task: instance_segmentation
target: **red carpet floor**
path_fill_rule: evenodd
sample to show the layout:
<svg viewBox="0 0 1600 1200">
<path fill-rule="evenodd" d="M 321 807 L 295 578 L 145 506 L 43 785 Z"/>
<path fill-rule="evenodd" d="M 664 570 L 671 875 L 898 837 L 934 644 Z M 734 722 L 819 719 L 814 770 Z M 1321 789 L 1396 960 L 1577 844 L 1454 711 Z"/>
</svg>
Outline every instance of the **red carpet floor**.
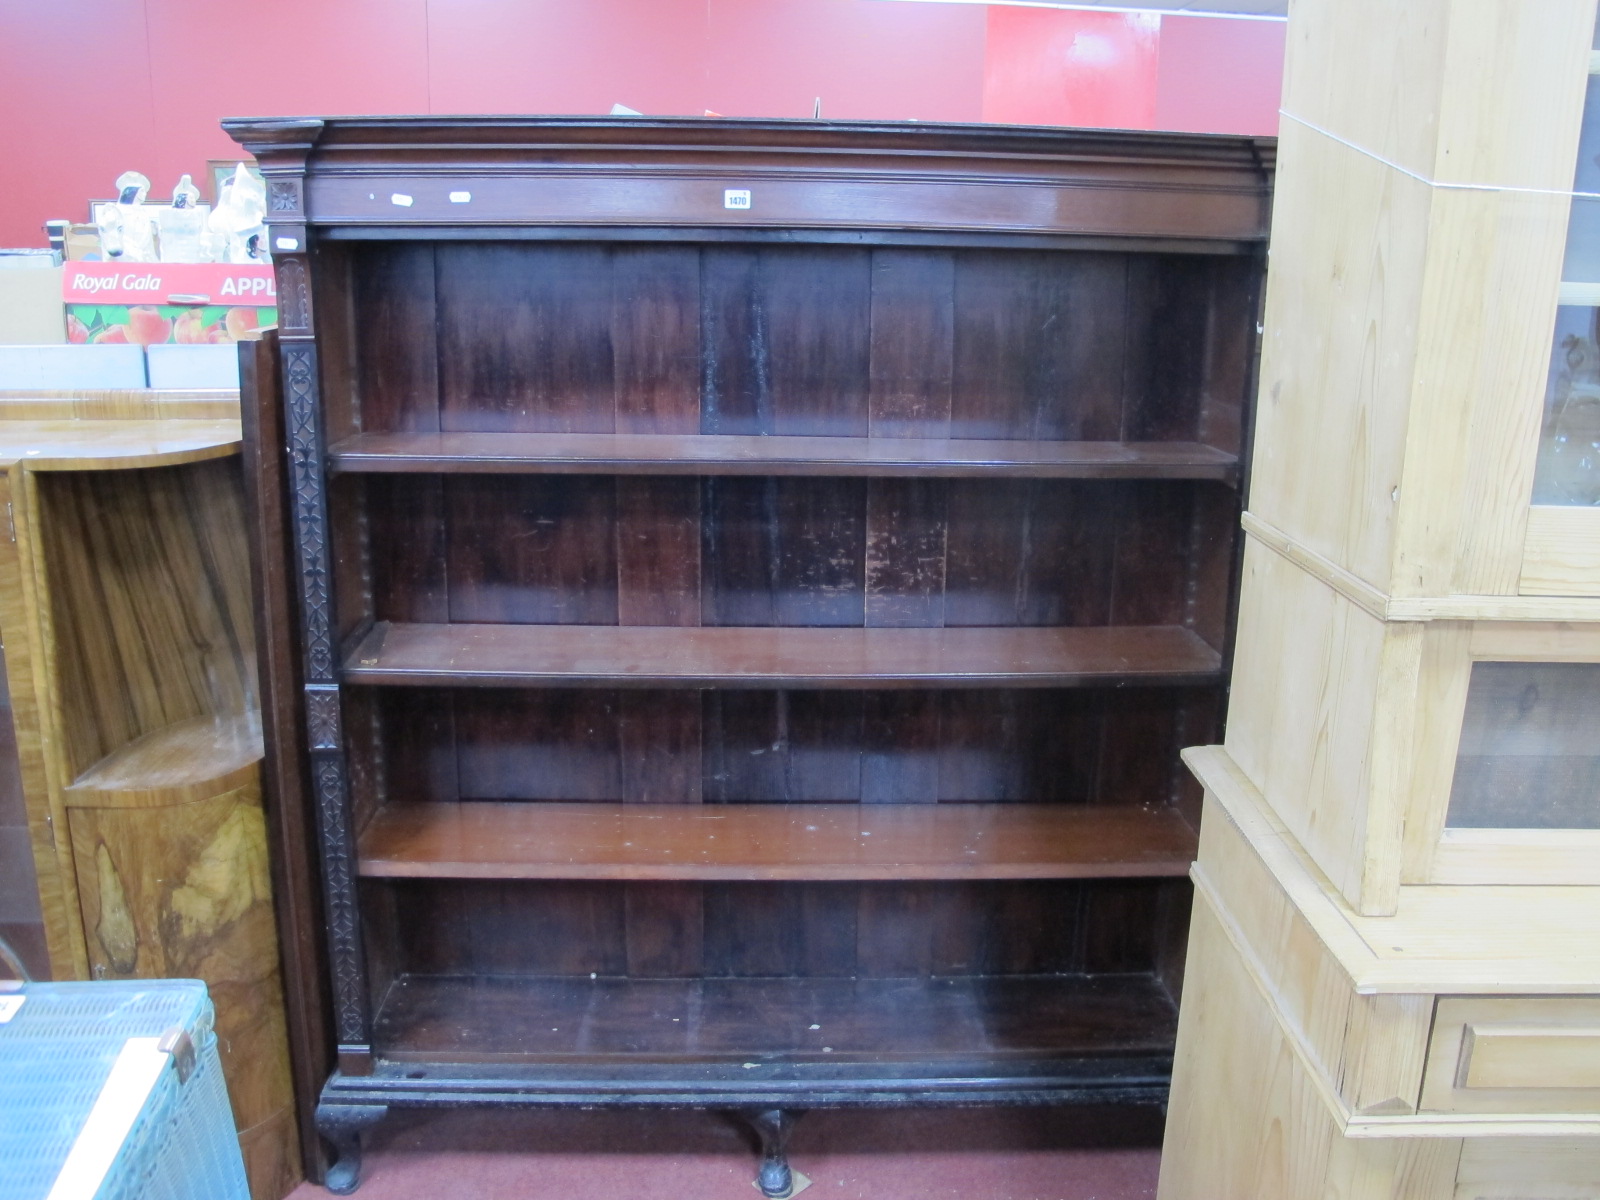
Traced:
<svg viewBox="0 0 1600 1200">
<path fill-rule="evenodd" d="M 670 1200 L 752 1200 L 760 1195 L 751 1184 L 757 1164 L 753 1138 L 731 1118 L 710 1112 L 562 1112 L 502 1113 L 399 1113 L 371 1135 L 359 1200 L 536 1200 L 618 1200 L 661 1196 Z M 791 1165 L 813 1181 L 802 1200 L 1144 1200 L 1155 1196 L 1162 1118 L 1157 1110 L 1002 1109 L 882 1112 L 820 1111 L 803 1117 L 791 1142 Z M 291 1200 L 319 1200 L 329 1193 L 303 1184 Z"/>
</svg>

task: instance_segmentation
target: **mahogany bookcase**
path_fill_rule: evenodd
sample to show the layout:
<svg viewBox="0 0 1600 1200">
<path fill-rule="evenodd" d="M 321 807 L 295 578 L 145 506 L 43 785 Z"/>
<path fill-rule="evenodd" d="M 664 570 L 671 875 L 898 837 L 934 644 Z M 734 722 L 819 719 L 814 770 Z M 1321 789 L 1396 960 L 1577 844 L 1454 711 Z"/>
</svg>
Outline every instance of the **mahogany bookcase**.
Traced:
<svg viewBox="0 0 1600 1200">
<path fill-rule="evenodd" d="M 763 1139 L 762 1189 L 787 1193 L 786 1133 L 797 1111 L 846 1104 L 1162 1103 L 1170 1073 L 1199 796 L 1180 771 L 1178 750 L 1220 734 L 1274 144 L 1254 139 L 986 127 L 725 120 L 429 117 L 227 121 L 266 176 L 281 319 L 245 403 L 283 409 L 287 463 L 262 476 L 294 526 L 301 715 L 280 704 L 267 721 L 280 748 L 300 735 L 317 819 L 339 1064 L 322 1091 L 317 1123 L 338 1153 L 328 1185 L 357 1185 L 360 1131 L 395 1106 L 537 1104 L 721 1107 L 748 1114 Z"/>
</svg>

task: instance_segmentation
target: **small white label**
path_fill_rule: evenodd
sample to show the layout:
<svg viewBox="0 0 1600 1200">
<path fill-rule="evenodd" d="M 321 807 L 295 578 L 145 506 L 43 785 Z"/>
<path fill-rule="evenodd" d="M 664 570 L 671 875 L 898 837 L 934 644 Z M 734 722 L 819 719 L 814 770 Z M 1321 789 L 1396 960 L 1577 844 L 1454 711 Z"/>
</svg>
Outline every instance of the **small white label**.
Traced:
<svg viewBox="0 0 1600 1200">
<path fill-rule="evenodd" d="M 462 204 L 470 203 L 472 199 L 472 194 L 468 191 L 453 191 L 449 193 L 449 200 L 451 203 Z"/>
<path fill-rule="evenodd" d="M 0 1025 L 9 1022 L 19 1011 L 26 999 L 24 994 L 10 994 L 8 995 L 0 995 Z"/>
<path fill-rule="evenodd" d="M 391 203 L 397 206 L 410 207 L 413 203 L 413 198 L 409 195 L 398 193 L 391 194 Z"/>
<path fill-rule="evenodd" d="M 299 244 L 298 239 L 290 237 L 276 237 L 274 241 L 275 248 L 280 251 L 295 251 L 299 249 Z"/>
<path fill-rule="evenodd" d="M 724 189 L 724 208 L 729 209 L 738 209 L 747 210 L 751 208 L 752 195 L 749 189 Z"/>
</svg>

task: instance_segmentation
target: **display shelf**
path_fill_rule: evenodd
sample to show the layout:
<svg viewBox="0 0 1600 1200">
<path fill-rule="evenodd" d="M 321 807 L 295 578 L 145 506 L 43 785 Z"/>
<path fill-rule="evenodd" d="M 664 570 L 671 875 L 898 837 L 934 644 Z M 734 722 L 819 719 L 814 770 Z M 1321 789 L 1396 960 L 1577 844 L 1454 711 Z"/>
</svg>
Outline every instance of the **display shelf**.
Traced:
<svg viewBox="0 0 1600 1200">
<path fill-rule="evenodd" d="M 1197 442 L 1050 441 L 754 435 L 427 432 L 423 433 L 361 433 L 336 443 L 329 451 L 330 471 L 376 473 L 529 473 L 562 474 L 912 476 L 1028 478 L 1237 480 L 1238 456 Z"/>
<path fill-rule="evenodd" d="M 343 678 L 354 684 L 415 686 L 800 687 L 1055 687 L 1126 682 L 1152 684 L 1216 682 L 1221 656 L 1190 630 L 1175 626 L 962 628 L 644 627 L 554 625 L 377 623 L 346 658 Z"/>
<path fill-rule="evenodd" d="M 1173 809 L 1025 804 L 744 804 L 468 803 L 391 805 L 381 810 L 359 839 L 359 871 L 364 876 L 499 879 L 770 880 L 1047 879 L 1182 876 L 1196 852 L 1196 834 Z"/>
<path fill-rule="evenodd" d="M 1170 1065 L 1197 796 L 1178 776 L 1176 749 L 1220 733 L 1272 158 L 1268 141 L 912 126 L 430 118 L 245 122 L 230 127 L 259 162 L 278 208 L 281 386 L 252 398 L 284 409 L 291 478 L 275 485 L 297 535 L 305 714 L 274 714 L 316 788 L 339 1062 L 317 1109 L 336 1191 L 356 1184 L 362 1132 L 394 1105 L 675 1104 L 746 1111 L 763 1142 L 762 1191 L 787 1195 L 783 1140 L 797 1110 L 838 1104 L 1160 1102 Z M 749 211 L 722 206 L 728 187 L 754 192 Z"/>
<path fill-rule="evenodd" d="M 378 1010 L 374 1025 L 375 1049 L 383 1058 L 457 1063 L 554 1060 L 647 1060 L 730 1064 L 741 1073 L 752 1059 L 764 1065 L 857 1062 L 867 1071 L 894 1060 L 960 1059 L 1002 1074 L 1009 1060 L 1126 1053 L 1171 1054 L 1177 1014 L 1170 996 L 1147 975 L 978 976 L 884 979 L 783 978 L 671 979 L 410 975 L 395 980 Z"/>
</svg>

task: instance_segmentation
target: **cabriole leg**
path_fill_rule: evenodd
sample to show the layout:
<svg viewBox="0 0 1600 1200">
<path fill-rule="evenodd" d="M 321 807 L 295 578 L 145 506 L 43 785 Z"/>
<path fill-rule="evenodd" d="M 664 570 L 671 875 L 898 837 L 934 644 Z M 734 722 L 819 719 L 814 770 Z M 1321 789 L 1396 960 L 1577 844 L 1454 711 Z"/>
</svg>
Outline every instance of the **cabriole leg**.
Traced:
<svg viewBox="0 0 1600 1200">
<path fill-rule="evenodd" d="M 360 1184 L 362 1134 L 385 1117 L 388 1111 L 387 1107 L 374 1105 L 354 1105 L 323 1102 L 317 1106 L 316 1123 L 319 1132 L 333 1147 L 336 1157 L 326 1173 L 325 1186 L 331 1192 L 342 1195 L 354 1192 Z"/>
</svg>

